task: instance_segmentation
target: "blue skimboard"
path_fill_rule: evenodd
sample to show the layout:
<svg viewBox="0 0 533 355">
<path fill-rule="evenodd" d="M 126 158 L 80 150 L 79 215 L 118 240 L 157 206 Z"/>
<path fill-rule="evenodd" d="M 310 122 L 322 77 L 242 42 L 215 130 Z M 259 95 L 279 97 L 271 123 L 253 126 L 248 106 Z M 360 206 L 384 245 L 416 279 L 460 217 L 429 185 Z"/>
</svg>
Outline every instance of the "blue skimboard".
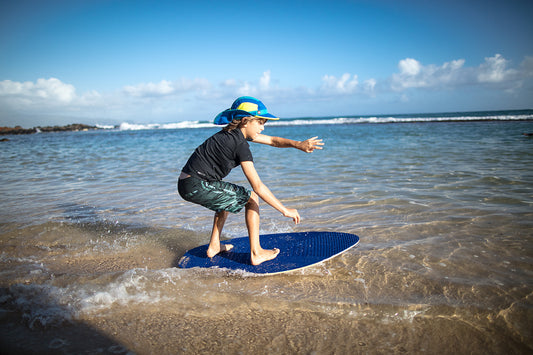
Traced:
<svg viewBox="0 0 533 355">
<path fill-rule="evenodd" d="M 224 241 L 223 243 L 231 244 L 235 247 L 228 252 L 221 253 L 212 258 L 207 258 L 207 244 L 190 250 L 182 257 L 178 264 L 179 268 L 191 268 L 195 267 L 208 268 L 216 267 L 234 270 L 243 270 L 251 273 L 262 274 L 273 274 L 286 272 L 310 266 L 328 260 L 357 245 L 359 241 L 359 237 L 353 234 L 332 232 L 302 232 L 298 233 L 287 233 L 260 235 L 261 246 L 266 249 L 279 248 L 280 252 L 275 259 L 264 262 L 258 266 L 250 265 L 250 249 L 248 236 Z"/>
</svg>

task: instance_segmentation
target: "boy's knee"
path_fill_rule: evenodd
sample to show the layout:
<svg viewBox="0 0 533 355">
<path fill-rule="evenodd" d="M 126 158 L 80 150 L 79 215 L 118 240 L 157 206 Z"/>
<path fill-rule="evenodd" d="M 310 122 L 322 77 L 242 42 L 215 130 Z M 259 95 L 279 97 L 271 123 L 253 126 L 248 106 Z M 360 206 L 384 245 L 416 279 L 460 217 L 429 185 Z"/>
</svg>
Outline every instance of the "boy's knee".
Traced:
<svg viewBox="0 0 533 355">
<path fill-rule="evenodd" d="M 226 219 L 228 217 L 229 213 L 229 212 L 224 210 L 222 211 L 215 212 L 215 216 L 218 218 Z"/>
<path fill-rule="evenodd" d="M 259 199 L 258 195 L 254 192 L 252 191 L 249 199 L 246 205 L 247 208 L 249 208 L 253 206 L 258 206 L 259 204 Z"/>
<path fill-rule="evenodd" d="M 250 197 L 248 202 L 254 201 L 253 202 L 257 203 L 259 202 L 259 198 L 257 194 L 253 191 L 251 191 Z"/>
</svg>

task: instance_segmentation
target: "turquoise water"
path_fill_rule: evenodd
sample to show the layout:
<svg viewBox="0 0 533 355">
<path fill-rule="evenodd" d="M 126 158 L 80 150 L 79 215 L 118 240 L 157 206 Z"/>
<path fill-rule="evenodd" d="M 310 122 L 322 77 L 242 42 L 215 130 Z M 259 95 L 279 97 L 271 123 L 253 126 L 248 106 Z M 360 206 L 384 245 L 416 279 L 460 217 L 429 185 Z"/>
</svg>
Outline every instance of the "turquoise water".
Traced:
<svg viewBox="0 0 533 355">
<path fill-rule="evenodd" d="M 79 350 L 81 345 L 73 340 L 87 333 L 98 334 L 104 347 L 140 353 L 164 353 L 210 351 L 306 352 L 369 353 L 398 352 L 439 352 L 453 340 L 455 352 L 490 353 L 527 353 L 533 348 L 530 325 L 533 320 L 533 139 L 521 134 L 533 131 L 531 112 L 418 115 L 293 120 L 288 125 L 266 125 L 265 133 L 299 140 L 319 135 L 325 142 L 324 150 L 308 154 L 292 149 L 278 149 L 251 143 L 256 167 L 263 181 L 286 206 L 299 209 L 303 222 L 296 226 L 266 205 L 261 206 L 261 233 L 324 230 L 354 233 L 362 238 L 358 247 L 335 259 L 295 274 L 260 278 L 221 271 L 180 270 L 173 267 L 187 249 L 208 242 L 213 213 L 183 201 L 176 192 L 176 178 L 194 148 L 218 129 L 201 123 L 178 129 L 114 130 L 9 136 L 9 141 L 1 143 L 0 165 L 0 272 L 3 330 L 17 324 L 20 334 L 44 337 L 44 349 Z M 243 213 L 230 216 L 224 231 L 226 239 L 246 235 Z M 231 346 L 213 340 L 205 329 L 234 340 Z M 238 167 L 227 178 L 232 182 L 248 184 Z M 12 337 L 9 345 L 16 349 L 18 338 Z M 145 340 L 132 341 L 152 330 Z M 250 328 L 258 329 L 251 337 Z"/>
</svg>

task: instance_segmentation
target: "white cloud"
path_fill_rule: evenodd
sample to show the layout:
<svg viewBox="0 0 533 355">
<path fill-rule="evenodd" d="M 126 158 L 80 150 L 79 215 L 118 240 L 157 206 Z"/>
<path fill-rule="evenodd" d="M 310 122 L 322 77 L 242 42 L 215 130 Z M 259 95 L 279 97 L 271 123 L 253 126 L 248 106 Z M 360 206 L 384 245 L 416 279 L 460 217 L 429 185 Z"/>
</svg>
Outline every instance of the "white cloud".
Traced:
<svg viewBox="0 0 533 355">
<path fill-rule="evenodd" d="M 260 78 L 255 83 L 248 81 L 237 80 L 233 78 L 224 80 L 220 85 L 223 91 L 224 92 L 210 92 L 213 96 L 227 98 L 228 100 L 240 96 L 263 96 L 276 90 L 283 90 L 278 88 L 274 88 L 271 84 L 271 71 L 269 70 L 263 72 Z"/>
<path fill-rule="evenodd" d="M 410 88 L 432 88 L 457 83 L 462 80 L 460 74 L 465 62 L 463 59 L 447 62 L 440 66 L 432 65 L 425 66 L 415 59 L 409 58 L 400 61 L 398 65 L 400 72 L 392 74 L 391 81 L 391 88 L 396 91 L 401 91 Z"/>
<path fill-rule="evenodd" d="M 478 73 L 477 77 L 479 82 L 484 83 L 500 83 L 516 77 L 517 71 L 513 69 L 506 69 L 508 61 L 499 54 L 497 54 L 493 57 L 485 58 L 485 63 L 481 64 L 478 69 Z"/>
<path fill-rule="evenodd" d="M 45 100 L 50 104 L 70 104 L 76 97 L 74 85 L 66 84 L 55 78 L 45 79 L 40 78 L 35 82 L 16 82 L 9 80 L 0 81 L 0 97 L 7 99 L 7 102 L 18 103 L 31 104 L 37 101 L 41 102 Z"/>
<path fill-rule="evenodd" d="M 452 88 L 467 85 L 480 85 L 484 86 L 497 84 L 500 87 L 511 89 L 521 86 L 521 78 L 526 74 L 526 70 L 522 70 L 522 74 L 519 70 L 508 68 L 510 62 L 498 53 L 492 57 L 486 57 L 484 62 L 476 67 L 465 67 L 465 59 L 460 59 L 447 62 L 439 66 L 434 64 L 424 65 L 412 58 L 407 58 L 400 61 L 398 65 L 399 73 L 392 74 L 391 79 L 391 88 L 396 91 L 401 91 L 413 88 L 428 88 L 433 89 Z M 527 58 L 522 65 L 523 69 L 527 67 Z"/>
<path fill-rule="evenodd" d="M 183 78 L 176 81 L 163 80 L 158 83 L 142 83 L 130 86 L 124 86 L 123 91 L 126 95 L 136 97 L 162 97 L 205 90 L 210 88 L 209 80 L 200 78 L 190 79 Z"/>
<path fill-rule="evenodd" d="M 270 70 L 266 71 L 265 71 L 260 79 L 260 81 L 259 86 L 261 90 L 268 90 L 270 86 L 271 74 Z"/>
<path fill-rule="evenodd" d="M 221 84 L 221 86 L 226 87 L 234 87 L 238 85 L 237 81 L 234 79 L 225 79 Z"/>
<path fill-rule="evenodd" d="M 416 60 L 411 58 L 407 58 L 405 59 L 400 61 L 398 66 L 400 70 L 400 74 L 403 75 L 410 76 L 414 76 L 418 75 L 421 71 L 421 64 Z"/>
<path fill-rule="evenodd" d="M 363 84 L 364 91 L 367 93 L 372 94 L 374 93 L 377 82 L 375 79 L 371 78 L 364 81 Z"/>
<path fill-rule="evenodd" d="M 329 94 L 333 93 L 342 94 L 350 94 L 355 92 L 358 86 L 358 75 L 352 75 L 348 73 L 344 73 L 340 78 L 338 78 L 332 75 L 324 75 L 322 79 L 322 84 L 321 91 Z"/>
<path fill-rule="evenodd" d="M 520 66 L 522 74 L 525 77 L 533 76 L 533 57 L 527 56 L 526 56 Z"/>
<path fill-rule="evenodd" d="M 137 85 L 131 86 L 125 86 L 123 89 L 126 94 L 137 97 L 146 96 L 165 96 L 173 93 L 175 90 L 172 83 L 166 80 L 162 80 L 161 82 L 157 83 L 142 83 Z"/>
<path fill-rule="evenodd" d="M 251 85 L 247 82 L 242 83 L 237 90 L 238 94 L 238 95 L 235 96 L 248 96 L 246 95 L 253 96 L 258 96 L 257 93 L 257 89 Z"/>
</svg>

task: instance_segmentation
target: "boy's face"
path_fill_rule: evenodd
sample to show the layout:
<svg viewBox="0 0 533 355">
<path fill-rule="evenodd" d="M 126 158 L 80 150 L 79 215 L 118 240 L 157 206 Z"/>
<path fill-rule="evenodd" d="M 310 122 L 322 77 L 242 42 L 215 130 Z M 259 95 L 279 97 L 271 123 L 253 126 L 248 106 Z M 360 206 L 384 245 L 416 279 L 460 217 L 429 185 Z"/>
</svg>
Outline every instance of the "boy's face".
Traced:
<svg viewBox="0 0 533 355">
<path fill-rule="evenodd" d="M 264 129 L 264 127 L 266 120 L 264 119 L 251 118 L 251 119 L 247 121 L 245 125 L 243 127 L 243 133 L 245 137 L 245 138 L 254 140 L 252 139 L 256 138 Z"/>
</svg>

